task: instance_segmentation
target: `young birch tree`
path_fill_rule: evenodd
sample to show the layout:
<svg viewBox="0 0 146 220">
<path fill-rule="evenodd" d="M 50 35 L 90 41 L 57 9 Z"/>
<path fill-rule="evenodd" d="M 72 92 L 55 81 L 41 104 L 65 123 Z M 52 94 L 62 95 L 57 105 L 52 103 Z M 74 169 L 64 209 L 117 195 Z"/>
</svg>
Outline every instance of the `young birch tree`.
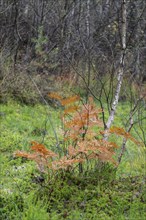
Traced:
<svg viewBox="0 0 146 220">
<path fill-rule="evenodd" d="M 106 124 L 106 131 L 110 128 L 114 119 L 115 114 L 119 99 L 121 88 L 123 80 L 124 70 L 125 57 L 126 53 L 126 19 L 126 0 L 122 0 L 121 11 L 122 18 L 121 31 L 121 41 L 122 39 L 121 46 L 121 50 L 119 66 L 116 70 L 117 78 L 117 84 L 114 97 L 112 103 L 110 114 Z M 108 138 L 108 134 L 106 133 L 104 137 L 105 140 L 109 139 Z"/>
</svg>

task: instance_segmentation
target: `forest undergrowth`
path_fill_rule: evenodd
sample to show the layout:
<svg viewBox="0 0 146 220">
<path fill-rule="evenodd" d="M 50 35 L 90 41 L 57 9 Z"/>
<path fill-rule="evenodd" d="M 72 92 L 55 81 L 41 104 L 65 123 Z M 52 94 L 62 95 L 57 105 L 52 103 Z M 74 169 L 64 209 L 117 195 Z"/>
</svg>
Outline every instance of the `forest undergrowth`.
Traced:
<svg viewBox="0 0 146 220">
<path fill-rule="evenodd" d="M 60 107 L 56 109 L 39 104 L 34 106 L 23 105 L 14 101 L 1 105 L 1 157 L 1 193 L 0 202 L 2 219 L 44 220 L 51 219 L 115 219 L 145 219 L 145 162 L 144 149 L 139 142 L 138 137 L 134 131 L 130 134 L 122 130 L 123 124 L 122 120 L 128 110 L 128 103 L 120 104 L 118 110 L 113 127 L 109 133 L 115 133 L 107 143 L 103 139 L 104 134 L 102 126 L 101 117 L 102 112 L 93 101 L 91 98 L 88 103 L 82 102 L 78 96 L 76 96 L 64 99 L 60 96 L 55 94 L 50 95 L 61 103 Z M 117 136 L 123 136 L 130 139 L 127 144 L 126 151 L 120 164 L 117 163 L 122 138 Z M 54 130 L 57 135 L 57 141 L 54 134 Z"/>
</svg>

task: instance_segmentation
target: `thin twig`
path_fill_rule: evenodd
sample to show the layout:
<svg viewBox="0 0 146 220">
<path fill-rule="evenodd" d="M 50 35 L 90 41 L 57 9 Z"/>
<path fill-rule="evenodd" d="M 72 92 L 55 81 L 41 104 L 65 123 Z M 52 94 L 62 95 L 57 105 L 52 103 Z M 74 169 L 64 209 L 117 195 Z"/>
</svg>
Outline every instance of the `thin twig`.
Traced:
<svg viewBox="0 0 146 220">
<path fill-rule="evenodd" d="M 42 94 L 34 80 L 30 75 L 29 73 L 28 76 L 34 85 L 39 94 L 43 101 L 46 105 L 49 109 L 49 107 L 48 103 Z M 53 125 L 53 124 L 50 113 L 48 115 L 48 119 L 52 128 L 56 141 L 57 145 L 58 148 L 59 146 L 59 142 L 57 134 Z"/>
</svg>

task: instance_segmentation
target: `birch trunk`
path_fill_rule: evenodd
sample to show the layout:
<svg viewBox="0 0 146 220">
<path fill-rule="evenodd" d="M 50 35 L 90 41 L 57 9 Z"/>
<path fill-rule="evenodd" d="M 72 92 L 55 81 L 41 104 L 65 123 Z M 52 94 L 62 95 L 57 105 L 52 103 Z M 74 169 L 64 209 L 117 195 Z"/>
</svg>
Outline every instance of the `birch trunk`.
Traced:
<svg viewBox="0 0 146 220">
<path fill-rule="evenodd" d="M 116 110 L 118 104 L 119 98 L 120 93 L 123 80 L 124 70 L 124 64 L 126 49 L 126 0 L 122 0 L 122 20 L 121 31 L 122 45 L 120 59 L 119 67 L 116 71 L 117 73 L 117 84 L 115 94 L 113 100 L 110 114 L 108 120 L 106 124 L 106 131 L 110 128 L 114 120 L 114 118 Z M 104 139 L 107 140 L 108 138 L 108 133 L 105 133 Z"/>
<path fill-rule="evenodd" d="M 90 32 L 90 0 L 87 0 L 87 7 L 86 11 L 87 10 L 86 18 L 86 22 L 87 36 L 89 40 Z"/>
</svg>

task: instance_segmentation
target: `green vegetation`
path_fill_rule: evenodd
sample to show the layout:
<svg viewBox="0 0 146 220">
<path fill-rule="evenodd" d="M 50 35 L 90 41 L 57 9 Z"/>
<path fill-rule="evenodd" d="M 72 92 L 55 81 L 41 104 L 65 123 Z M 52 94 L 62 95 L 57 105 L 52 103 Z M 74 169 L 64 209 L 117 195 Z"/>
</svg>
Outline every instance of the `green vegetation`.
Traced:
<svg viewBox="0 0 146 220">
<path fill-rule="evenodd" d="M 144 0 L 122 1 L 77 1 L 73 0 L 49 1 L 8 0 L 1 3 L 0 12 L 0 102 L 1 106 L 0 115 L 0 220 L 61 220 L 65 219 L 72 220 L 146 220 L 145 163 L 146 133 L 146 73 L 145 23 L 146 17 Z"/>
<path fill-rule="evenodd" d="M 48 148 L 57 152 L 56 142 L 50 120 L 51 117 L 55 131 L 59 134 L 61 128 L 60 117 L 60 109 L 56 109 L 38 104 L 34 106 L 23 105 L 16 102 L 11 101 L 6 104 L 2 104 L 0 117 L 1 123 L 0 130 L 1 134 L 0 141 L 1 142 L 0 153 L 1 168 L 0 173 L 1 177 L 0 190 L 0 215 L 3 220 L 15 220 L 20 219 L 24 220 L 73 219 L 77 220 L 81 219 L 85 220 L 91 219 L 128 220 L 143 220 L 146 218 L 145 211 L 145 205 L 146 195 L 144 187 L 145 180 L 144 177 L 144 152 L 142 148 L 138 150 L 137 146 L 130 142 L 127 145 L 127 150 L 124 155 L 122 161 L 117 170 L 112 165 L 106 164 L 101 168 L 84 173 L 79 176 L 75 173 L 62 172 L 58 171 L 50 180 L 46 174 L 40 174 L 37 170 L 34 162 L 23 158 L 17 158 L 12 154 L 17 150 L 29 150 L 30 141 L 34 140 L 44 144 Z M 115 119 L 115 125 L 122 126 L 123 122 L 122 119 L 128 110 L 128 104 L 126 103 L 123 105 L 119 105 L 117 116 Z M 134 137 L 137 138 L 136 133 L 133 132 Z M 117 141 L 120 143 L 121 139 Z M 124 107 L 124 113 L 122 110 Z"/>
</svg>

